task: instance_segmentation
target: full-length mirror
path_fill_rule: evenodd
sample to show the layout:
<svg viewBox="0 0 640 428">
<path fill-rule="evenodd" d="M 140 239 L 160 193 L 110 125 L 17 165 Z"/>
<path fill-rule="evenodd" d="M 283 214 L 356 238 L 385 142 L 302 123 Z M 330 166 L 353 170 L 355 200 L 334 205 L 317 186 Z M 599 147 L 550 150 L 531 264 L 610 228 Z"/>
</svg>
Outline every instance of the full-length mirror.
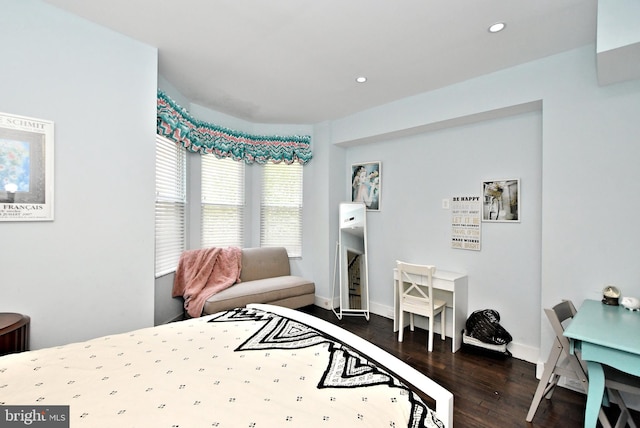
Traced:
<svg viewBox="0 0 640 428">
<path fill-rule="evenodd" d="M 343 315 L 363 315 L 369 320 L 368 272 L 367 253 L 366 207 L 364 203 L 354 203 L 342 202 L 339 208 L 339 240 L 337 248 L 337 263 L 339 271 L 339 311 L 334 311 L 340 320 Z"/>
</svg>

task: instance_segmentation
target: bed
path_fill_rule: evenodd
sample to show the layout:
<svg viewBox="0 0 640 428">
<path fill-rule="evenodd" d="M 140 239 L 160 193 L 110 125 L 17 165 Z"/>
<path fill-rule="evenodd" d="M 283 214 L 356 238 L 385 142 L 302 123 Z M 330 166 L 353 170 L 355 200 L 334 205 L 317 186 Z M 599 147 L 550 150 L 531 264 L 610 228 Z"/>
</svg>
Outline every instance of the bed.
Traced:
<svg viewBox="0 0 640 428">
<path fill-rule="evenodd" d="M 301 312 L 277 306 L 256 304 L 207 316 L 61 346 L 0 357 L 0 406 L 68 406 L 70 427 L 273 427 L 278 426 L 453 427 L 453 395 L 435 382 L 374 345 L 332 324 Z"/>
</svg>

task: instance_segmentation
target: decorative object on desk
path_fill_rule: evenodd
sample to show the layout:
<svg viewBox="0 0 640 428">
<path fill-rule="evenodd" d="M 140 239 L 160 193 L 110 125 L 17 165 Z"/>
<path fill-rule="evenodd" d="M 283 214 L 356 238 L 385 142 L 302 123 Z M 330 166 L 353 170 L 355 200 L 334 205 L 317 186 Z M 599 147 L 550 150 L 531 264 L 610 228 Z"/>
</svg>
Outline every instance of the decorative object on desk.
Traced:
<svg viewBox="0 0 640 428">
<path fill-rule="evenodd" d="M 483 222 L 520 222 L 520 179 L 506 179 L 504 180 L 497 180 L 483 181 L 482 185 L 483 205 L 483 211 L 482 218 Z"/>
<path fill-rule="evenodd" d="M 603 290 L 603 294 L 602 303 L 609 305 L 616 306 L 620 305 L 619 304 L 620 292 L 618 288 L 612 285 L 607 285 Z"/>
<path fill-rule="evenodd" d="M 622 297 L 621 301 L 620 299 L 620 304 L 627 309 L 633 311 L 639 311 L 640 309 L 640 299 L 633 297 Z"/>
<path fill-rule="evenodd" d="M 0 113 L 0 221 L 40 221 L 53 220 L 53 185 L 54 127 L 53 122 L 44 120 L 8 114 Z"/>
<path fill-rule="evenodd" d="M 351 167 L 351 202 L 361 202 L 365 204 L 368 210 L 373 211 L 380 211 L 381 185 L 381 162 L 378 161 L 374 162 L 369 162 L 354 164 Z"/>
</svg>

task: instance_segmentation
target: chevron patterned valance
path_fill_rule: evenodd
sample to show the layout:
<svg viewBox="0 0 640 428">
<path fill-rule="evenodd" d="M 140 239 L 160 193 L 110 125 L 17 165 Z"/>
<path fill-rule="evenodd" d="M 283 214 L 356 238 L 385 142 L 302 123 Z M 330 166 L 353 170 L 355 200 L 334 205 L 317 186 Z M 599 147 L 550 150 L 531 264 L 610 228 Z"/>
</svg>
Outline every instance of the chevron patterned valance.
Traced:
<svg viewBox="0 0 640 428">
<path fill-rule="evenodd" d="M 229 129 L 195 119 L 183 108 L 177 104 L 163 92 L 158 89 L 157 104 L 157 133 L 181 145 L 190 152 L 205 154 L 213 154 L 220 158 L 230 157 L 236 160 L 242 160 L 248 164 L 254 163 L 263 164 L 270 162 L 291 164 L 295 162 L 305 164 L 311 160 L 312 156 L 310 145 L 311 136 L 271 136 L 253 135 Z"/>
</svg>

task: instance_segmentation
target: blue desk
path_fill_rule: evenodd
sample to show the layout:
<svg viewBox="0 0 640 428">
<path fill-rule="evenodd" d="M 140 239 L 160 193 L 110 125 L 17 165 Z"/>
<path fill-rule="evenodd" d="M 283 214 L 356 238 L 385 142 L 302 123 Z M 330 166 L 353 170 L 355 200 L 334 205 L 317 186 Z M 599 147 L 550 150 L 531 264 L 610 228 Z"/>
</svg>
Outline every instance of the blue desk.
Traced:
<svg viewBox="0 0 640 428">
<path fill-rule="evenodd" d="M 585 428 L 596 427 L 596 423 L 603 398 L 605 381 L 602 363 L 635 376 L 640 376 L 640 312 L 632 312 L 620 306 L 609 306 L 593 300 L 585 300 L 569 325 L 564 331 L 564 335 L 571 339 L 574 347 L 581 349 L 583 360 L 587 362 L 589 379 L 585 417 Z"/>
</svg>

